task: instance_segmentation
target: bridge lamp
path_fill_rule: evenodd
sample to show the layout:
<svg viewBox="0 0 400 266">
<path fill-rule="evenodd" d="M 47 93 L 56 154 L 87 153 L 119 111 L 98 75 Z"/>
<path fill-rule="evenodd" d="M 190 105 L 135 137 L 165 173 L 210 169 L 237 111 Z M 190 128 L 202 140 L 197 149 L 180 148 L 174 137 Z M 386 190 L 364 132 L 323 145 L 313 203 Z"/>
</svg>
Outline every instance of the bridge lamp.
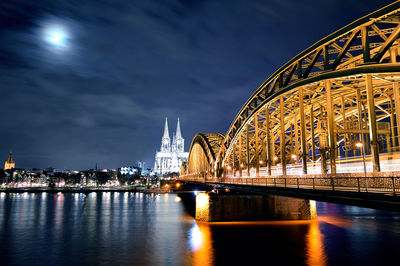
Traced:
<svg viewBox="0 0 400 266">
<path fill-rule="evenodd" d="M 260 159 L 259 164 L 262 165 L 263 163 L 262 159 L 261 161 Z"/>
<path fill-rule="evenodd" d="M 273 158 L 274 161 L 277 161 L 278 159 L 277 155 L 276 157 L 275 155 Z"/>
<path fill-rule="evenodd" d="M 292 154 L 291 157 L 293 160 L 296 160 L 297 156 L 294 154 Z"/>
<path fill-rule="evenodd" d="M 241 166 L 239 167 L 244 168 L 244 164 L 243 163 L 239 165 Z"/>
<path fill-rule="evenodd" d="M 356 144 L 355 142 L 355 146 L 358 148 L 362 148 L 362 143 L 361 142 L 357 142 Z"/>
<path fill-rule="evenodd" d="M 231 166 L 229 164 L 227 167 L 228 170 L 231 170 Z"/>
</svg>

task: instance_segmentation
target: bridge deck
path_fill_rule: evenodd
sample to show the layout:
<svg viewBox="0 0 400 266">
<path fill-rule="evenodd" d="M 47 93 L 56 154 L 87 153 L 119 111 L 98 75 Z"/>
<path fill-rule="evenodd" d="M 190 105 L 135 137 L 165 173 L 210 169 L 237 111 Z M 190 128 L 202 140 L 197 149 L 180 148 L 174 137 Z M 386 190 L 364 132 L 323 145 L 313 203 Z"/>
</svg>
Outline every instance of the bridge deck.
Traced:
<svg viewBox="0 0 400 266">
<path fill-rule="evenodd" d="M 389 173 L 374 173 L 369 173 L 369 176 L 362 176 L 358 173 L 346 177 L 342 176 L 302 176 L 270 177 L 248 178 L 204 178 L 200 177 L 182 178 L 180 179 L 191 182 L 199 182 L 214 185 L 221 185 L 232 189 L 255 193 L 270 193 L 279 195 L 345 204 L 366 207 L 391 210 L 396 211 L 400 211 L 400 172 L 391 172 Z M 385 174 L 390 176 L 376 176 Z"/>
</svg>

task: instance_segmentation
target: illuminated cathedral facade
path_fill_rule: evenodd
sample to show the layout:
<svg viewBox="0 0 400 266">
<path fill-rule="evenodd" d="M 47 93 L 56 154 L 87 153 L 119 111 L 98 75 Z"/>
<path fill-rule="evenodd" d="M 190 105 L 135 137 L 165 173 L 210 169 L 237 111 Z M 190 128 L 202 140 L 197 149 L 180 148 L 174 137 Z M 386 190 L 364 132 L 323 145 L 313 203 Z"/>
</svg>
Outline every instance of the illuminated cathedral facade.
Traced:
<svg viewBox="0 0 400 266">
<path fill-rule="evenodd" d="M 172 173 L 179 173 L 181 165 L 183 161 L 187 161 L 188 157 L 188 152 L 184 152 L 184 140 L 181 133 L 179 117 L 177 123 L 176 133 L 173 134 L 172 143 L 169 135 L 168 122 L 166 117 L 164 131 L 161 143 L 161 147 L 160 151 L 156 152 L 154 167 L 154 172 L 159 175 L 162 175 Z"/>
</svg>

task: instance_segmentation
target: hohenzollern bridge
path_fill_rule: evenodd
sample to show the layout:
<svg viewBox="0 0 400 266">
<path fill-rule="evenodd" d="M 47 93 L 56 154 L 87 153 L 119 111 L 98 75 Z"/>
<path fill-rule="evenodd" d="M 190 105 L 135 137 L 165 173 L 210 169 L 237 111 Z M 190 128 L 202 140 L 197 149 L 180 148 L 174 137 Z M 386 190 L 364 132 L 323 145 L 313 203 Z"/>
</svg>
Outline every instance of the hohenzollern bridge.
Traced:
<svg viewBox="0 0 400 266">
<path fill-rule="evenodd" d="M 346 198 L 353 202 L 360 200 L 370 207 L 388 200 L 394 204 L 400 192 L 400 54 L 400 0 L 363 17 L 322 39 L 287 62 L 258 87 L 236 115 L 226 134 L 197 134 L 192 140 L 188 162 L 182 165 L 180 179 L 256 189 L 262 189 L 279 194 L 318 199 L 325 196 L 330 201 L 346 202 Z"/>
</svg>

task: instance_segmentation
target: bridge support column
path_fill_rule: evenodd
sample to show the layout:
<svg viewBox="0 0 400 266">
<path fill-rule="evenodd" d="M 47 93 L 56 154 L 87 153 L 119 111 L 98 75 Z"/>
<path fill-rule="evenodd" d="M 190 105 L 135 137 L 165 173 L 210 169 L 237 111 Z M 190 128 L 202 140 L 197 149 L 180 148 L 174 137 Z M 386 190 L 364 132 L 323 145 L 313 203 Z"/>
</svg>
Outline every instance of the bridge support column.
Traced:
<svg viewBox="0 0 400 266">
<path fill-rule="evenodd" d="M 236 146 L 237 145 L 233 144 L 232 161 L 232 176 L 235 177 L 236 175 L 236 167 L 235 163 L 236 157 Z"/>
<path fill-rule="evenodd" d="M 315 139 L 314 122 L 314 110 L 313 106 L 311 106 L 310 113 L 310 122 L 311 138 L 311 142 L 312 156 L 312 160 L 314 164 L 316 160 L 316 154 Z"/>
<path fill-rule="evenodd" d="M 378 139 L 376 120 L 376 115 L 374 97 L 373 85 L 372 80 L 372 76 L 368 74 L 365 77 L 367 95 L 368 107 L 368 120 L 370 136 L 371 152 L 372 159 L 373 165 L 373 171 L 376 172 L 380 172 L 379 151 L 379 147 L 377 139 Z"/>
<path fill-rule="evenodd" d="M 298 147 L 301 145 L 301 139 L 299 144 L 299 125 L 298 120 L 300 120 L 301 118 L 298 119 L 298 116 L 295 116 L 295 122 L 294 126 L 295 134 L 295 145 L 294 149 L 296 158 L 295 159 L 295 163 L 300 161 L 300 157 L 301 157 L 300 153 L 300 149 L 302 149 Z"/>
<path fill-rule="evenodd" d="M 265 114 L 266 112 L 265 120 L 266 128 L 265 126 L 266 134 L 265 140 L 266 142 L 266 152 L 267 156 L 266 156 L 267 174 L 269 176 L 271 176 L 271 167 L 272 159 L 271 146 L 270 133 L 270 129 L 269 116 L 270 116 L 268 107 L 265 107 Z"/>
<path fill-rule="evenodd" d="M 259 158 L 259 136 L 258 119 L 258 115 L 257 112 L 254 116 L 255 132 L 255 152 L 256 170 L 256 177 L 259 177 L 259 165 L 260 167 Z"/>
<path fill-rule="evenodd" d="M 285 176 L 286 176 L 286 164 L 285 137 L 285 132 L 284 113 L 284 99 L 282 95 L 280 97 L 280 139 L 281 155 L 282 175 Z"/>
<path fill-rule="evenodd" d="M 320 150 L 321 172 L 323 174 L 327 174 L 327 161 L 326 163 L 327 157 L 327 145 L 328 147 L 327 141 L 326 130 L 326 126 L 323 122 L 324 112 L 324 108 L 321 104 L 320 107 L 320 120 L 318 124 L 319 137 L 318 138 L 320 146 Z"/>
<path fill-rule="evenodd" d="M 399 86 L 398 82 L 394 82 L 396 83 L 393 83 L 393 95 L 395 107 L 396 120 L 397 132 L 398 147 L 397 150 L 399 150 L 400 148 L 400 95 Z M 393 136 L 393 145 L 395 146 L 396 141 L 394 140 L 396 139 L 394 135 Z"/>
<path fill-rule="evenodd" d="M 247 171 L 247 177 L 250 177 L 250 148 L 249 131 L 249 126 L 247 123 L 246 128 L 246 155 Z"/>
<path fill-rule="evenodd" d="M 329 150 L 330 152 L 330 160 L 331 174 L 336 174 L 336 147 L 334 129 L 335 125 L 334 116 L 333 101 L 331 91 L 331 82 L 327 80 L 325 81 L 326 97 L 327 109 L 328 131 Z"/>
<path fill-rule="evenodd" d="M 311 220 L 316 219 L 316 209 L 315 202 L 309 200 L 292 198 L 274 195 L 220 195 L 212 193 L 199 193 L 196 197 L 196 210 L 195 219 L 199 221 L 212 222 L 245 221 L 285 220 Z"/>
<path fill-rule="evenodd" d="M 299 89 L 299 97 L 300 117 L 300 130 L 301 148 L 302 168 L 303 174 L 307 174 L 307 152 L 306 135 L 305 116 L 304 108 L 304 104 L 303 97 L 304 97 L 303 93 L 303 89 L 301 86 Z"/>
<path fill-rule="evenodd" d="M 395 125 L 395 121 L 394 110 L 393 101 L 392 97 L 389 98 L 390 102 L 390 123 L 391 137 L 392 135 L 391 142 L 391 147 L 390 151 L 392 152 L 395 152 L 396 150 L 396 140 Z M 390 143 L 390 140 L 389 141 Z M 389 153 L 389 150 L 388 151 Z"/>
<path fill-rule="evenodd" d="M 242 170 L 243 166 L 242 155 L 242 134 L 243 133 L 239 132 L 239 174 L 241 178 L 242 176 Z"/>
<path fill-rule="evenodd" d="M 345 131 L 347 128 L 346 117 L 345 100 L 343 95 L 341 98 L 341 110 L 342 114 L 343 128 Z M 343 135 L 344 141 L 343 146 L 346 146 L 348 141 L 348 134 L 344 133 Z M 348 151 L 347 146 L 344 152 L 345 152 L 345 158 L 349 157 L 348 156 Z M 338 154 L 340 157 L 340 152 L 338 149 Z"/>
<path fill-rule="evenodd" d="M 359 140 L 362 144 L 360 152 L 360 154 L 363 158 L 363 163 L 364 171 L 366 174 L 365 156 L 366 152 L 364 140 L 363 124 L 362 119 L 362 115 L 363 113 L 361 108 L 362 104 L 362 102 L 360 90 L 358 87 L 356 90 L 356 97 L 357 107 L 359 128 L 360 128 Z"/>
</svg>

